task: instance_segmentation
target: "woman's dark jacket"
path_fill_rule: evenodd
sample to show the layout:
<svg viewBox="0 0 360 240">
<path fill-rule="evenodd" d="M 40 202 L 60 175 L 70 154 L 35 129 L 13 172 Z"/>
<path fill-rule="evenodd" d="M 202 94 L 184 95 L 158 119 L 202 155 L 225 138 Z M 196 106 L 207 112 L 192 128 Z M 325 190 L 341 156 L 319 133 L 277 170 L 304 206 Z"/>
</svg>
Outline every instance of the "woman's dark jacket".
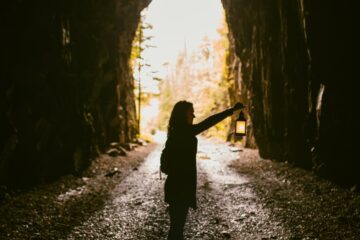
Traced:
<svg viewBox="0 0 360 240">
<path fill-rule="evenodd" d="M 196 183 L 197 175 L 196 164 L 197 142 L 196 135 L 206 130 L 221 121 L 227 117 L 232 115 L 234 109 L 229 109 L 211 116 L 198 124 L 190 125 L 188 127 L 169 136 L 166 142 L 165 146 L 169 152 L 169 173 L 165 182 L 165 202 L 172 204 L 182 204 L 196 209 Z"/>
</svg>

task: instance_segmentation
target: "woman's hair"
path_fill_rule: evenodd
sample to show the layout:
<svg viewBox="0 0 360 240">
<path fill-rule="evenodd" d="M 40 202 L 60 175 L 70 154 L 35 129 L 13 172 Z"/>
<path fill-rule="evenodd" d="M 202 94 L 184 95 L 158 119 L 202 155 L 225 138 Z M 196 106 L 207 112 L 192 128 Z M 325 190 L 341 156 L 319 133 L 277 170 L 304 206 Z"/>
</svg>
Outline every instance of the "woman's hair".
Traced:
<svg viewBox="0 0 360 240">
<path fill-rule="evenodd" d="M 168 129 L 168 137 L 172 135 L 177 132 L 181 132 L 186 131 L 186 128 L 188 124 L 186 119 L 187 117 L 187 111 L 192 108 L 193 108 L 193 104 L 189 102 L 185 101 L 178 101 L 174 106 L 169 120 Z"/>
</svg>

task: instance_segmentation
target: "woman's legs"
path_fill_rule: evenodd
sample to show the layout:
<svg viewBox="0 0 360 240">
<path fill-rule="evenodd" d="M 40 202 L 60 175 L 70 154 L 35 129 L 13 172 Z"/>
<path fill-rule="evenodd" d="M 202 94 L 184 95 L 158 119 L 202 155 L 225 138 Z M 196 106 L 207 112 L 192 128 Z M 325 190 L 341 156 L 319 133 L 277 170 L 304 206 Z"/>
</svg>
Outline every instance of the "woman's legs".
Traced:
<svg viewBox="0 0 360 240">
<path fill-rule="evenodd" d="M 189 207 L 182 204 L 170 204 L 169 210 L 170 216 L 170 228 L 167 240 L 183 240 L 183 232 L 186 219 Z"/>
</svg>

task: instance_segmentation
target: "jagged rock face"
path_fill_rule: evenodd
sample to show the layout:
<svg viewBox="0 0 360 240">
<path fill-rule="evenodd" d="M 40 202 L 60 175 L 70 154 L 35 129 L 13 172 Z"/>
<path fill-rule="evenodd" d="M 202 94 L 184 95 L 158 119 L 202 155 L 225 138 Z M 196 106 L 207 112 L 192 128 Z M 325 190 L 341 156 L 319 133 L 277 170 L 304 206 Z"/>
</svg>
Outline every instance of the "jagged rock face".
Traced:
<svg viewBox="0 0 360 240">
<path fill-rule="evenodd" d="M 241 99 L 249 105 L 255 139 L 262 157 L 283 161 L 287 161 L 306 168 L 313 168 L 321 174 L 346 184 L 360 183 L 357 174 L 360 164 L 355 162 L 354 146 L 352 134 L 356 128 L 352 106 L 352 97 L 351 80 L 355 75 L 351 48 L 355 46 L 353 38 L 354 8 L 353 4 L 329 3 L 314 1 L 292 0 L 269 1 L 261 0 L 222 0 L 225 9 L 234 51 L 233 74 L 236 78 L 238 89 L 241 93 Z"/>
<path fill-rule="evenodd" d="M 0 132 L 0 183 L 15 185 L 23 185 L 36 183 L 48 180 L 68 172 L 77 172 L 87 166 L 91 158 L 113 141 L 127 142 L 134 138 L 136 133 L 135 106 L 133 91 L 133 81 L 128 63 L 133 39 L 141 11 L 149 2 L 148 0 L 127 1 L 123 0 L 103 1 L 43 1 L 8 1 L 2 4 L 1 11 L 2 32 L 1 43 L 1 82 L 0 109 L 1 113 Z"/>
</svg>

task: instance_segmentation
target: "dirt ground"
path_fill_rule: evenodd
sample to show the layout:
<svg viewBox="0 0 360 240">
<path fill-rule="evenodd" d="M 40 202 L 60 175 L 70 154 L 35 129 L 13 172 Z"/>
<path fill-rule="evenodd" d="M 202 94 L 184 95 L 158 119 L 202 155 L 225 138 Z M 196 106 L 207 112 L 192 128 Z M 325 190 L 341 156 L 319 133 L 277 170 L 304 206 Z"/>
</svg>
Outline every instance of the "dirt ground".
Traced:
<svg viewBox="0 0 360 240">
<path fill-rule="evenodd" d="M 185 229 L 185 239 L 237 239 L 360 239 L 360 195 L 353 189 L 344 189 L 318 177 L 307 171 L 293 167 L 287 164 L 261 159 L 256 150 L 247 149 L 214 140 L 199 139 L 198 162 L 198 210 L 190 211 Z M 28 191 L 9 193 L 3 190 L 0 205 L 0 239 L 142 239 L 146 240 L 165 239 L 169 225 L 167 206 L 163 201 L 163 189 L 164 179 L 160 179 L 158 170 L 161 144 L 148 144 L 136 148 L 125 156 L 111 157 L 107 155 L 100 156 L 81 177 L 68 175 L 55 182 L 40 186 Z"/>
</svg>

